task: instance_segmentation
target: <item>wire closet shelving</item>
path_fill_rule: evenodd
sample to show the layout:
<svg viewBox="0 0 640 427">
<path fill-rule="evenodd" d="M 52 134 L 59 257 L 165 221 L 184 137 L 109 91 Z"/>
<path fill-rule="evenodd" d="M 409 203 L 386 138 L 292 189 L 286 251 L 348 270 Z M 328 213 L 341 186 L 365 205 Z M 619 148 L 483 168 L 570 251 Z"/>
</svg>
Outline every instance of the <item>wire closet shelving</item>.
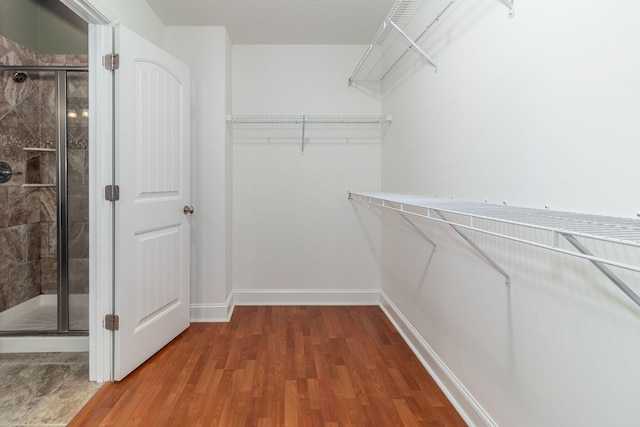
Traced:
<svg viewBox="0 0 640 427">
<path fill-rule="evenodd" d="M 235 144 L 300 144 L 303 153 L 308 144 L 314 143 L 325 144 L 380 144 L 385 127 L 390 123 L 392 119 L 390 115 L 232 115 L 227 117 L 227 122 L 231 129 L 233 140 Z"/>
<path fill-rule="evenodd" d="M 360 192 L 349 192 L 350 201 L 394 211 L 400 215 L 423 237 L 435 247 L 435 242 L 431 239 L 410 220 L 409 215 L 449 225 L 501 274 L 505 277 L 505 283 L 510 287 L 511 279 L 508 273 L 501 267 L 468 236 L 464 231 L 474 231 L 588 260 L 603 274 L 640 307 L 640 296 L 620 279 L 608 266 L 615 267 L 635 272 L 640 272 L 640 266 L 621 262 L 605 257 L 595 256 L 580 240 L 600 241 L 612 244 L 640 248 L 640 219 L 614 217 L 508 206 L 486 203 L 388 193 Z M 495 223 L 511 225 L 544 232 L 541 241 L 526 237 L 520 233 L 509 233 L 502 231 L 508 228 L 494 227 Z M 563 240 L 569 244 L 569 248 L 564 248 L 560 245 Z"/>
<path fill-rule="evenodd" d="M 404 57 L 413 51 L 421 55 L 437 70 L 437 63 L 420 45 L 431 32 L 432 28 L 438 21 L 451 7 L 456 0 L 396 0 L 349 79 L 349 85 L 364 81 L 382 81 L 392 69 L 402 61 Z M 514 10 L 514 0 L 501 0 L 509 9 L 509 16 L 513 16 Z"/>
</svg>

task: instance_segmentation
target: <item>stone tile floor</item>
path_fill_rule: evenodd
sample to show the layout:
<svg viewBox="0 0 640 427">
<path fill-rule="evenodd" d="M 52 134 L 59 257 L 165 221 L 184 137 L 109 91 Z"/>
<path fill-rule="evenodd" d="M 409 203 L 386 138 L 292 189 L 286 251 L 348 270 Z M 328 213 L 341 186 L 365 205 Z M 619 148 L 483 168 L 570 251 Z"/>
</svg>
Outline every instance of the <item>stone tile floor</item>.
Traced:
<svg viewBox="0 0 640 427">
<path fill-rule="evenodd" d="M 0 353 L 0 426 L 66 426 L 86 403 L 102 385 L 88 381 L 89 372 L 88 353 Z"/>
</svg>

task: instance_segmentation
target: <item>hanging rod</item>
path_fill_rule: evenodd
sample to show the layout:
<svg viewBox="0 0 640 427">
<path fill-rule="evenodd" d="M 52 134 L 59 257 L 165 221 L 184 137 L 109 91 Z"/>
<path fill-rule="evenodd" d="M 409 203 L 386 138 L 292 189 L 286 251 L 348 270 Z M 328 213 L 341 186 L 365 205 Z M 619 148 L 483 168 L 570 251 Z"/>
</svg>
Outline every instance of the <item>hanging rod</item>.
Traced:
<svg viewBox="0 0 640 427">
<path fill-rule="evenodd" d="M 46 66 L 24 65 L 0 65 L 0 71 L 88 71 L 88 66 Z"/>
<path fill-rule="evenodd" d="M 349 199 L 359 202 L 450 225 L 460 229 L 466 229 L 524 244 L 588 260 L 640 307 L 640 297 L 605 266 L 612 266 L 640 273 L 640 266 L 623 263 L 611 259 L 595 256 L 576 239 L 579 237 L 633 247 L 640 248 L 640 220 L 633 219 L 515 207 L 475 202 L 468 202 L 389 193 L 349 192 Z M 547 244 L 514 236 L 480 227 L 477 220 L 484 220 L 551 232 L 553 243 Z M 460 218 L 455 220 L 433 217 L 431 212 L 448 212 Z M 559 248 L 559 237 L 566 239 L 577 251 Z M 399 204 L 398 208 L 390 203 Z"/>
<path fill-rule="evenodd" d="M 371 132 L 376 131 L 375 139 L 381 140 L 382 125 L 392 122 L 392 115 L 228 115 L 226 119 L 232 130 L 239 132 L 236 137 L 240 139 L 248 137 L 247 132 L 255 132 L 264 133 L 275 133 L 282 137 L 301 141 L 301 151 L 304 152 L 310 138 L 318 138 L 318 132 L 338 132 L 342 133 L 341 137 L 353 141 L 354 136 L 344 136 L 355 131 L 366 131 Z M 355 139 L 362 138 L 362 135 L 356 135 Z"/>
<path fill-rule="evenodd" d="M 226 122 L 234 124 L 301 124 L 305 123 L 310 124 L 379 124 L 392 121 L 392 115 L 227 115 Z"/>
</svg>

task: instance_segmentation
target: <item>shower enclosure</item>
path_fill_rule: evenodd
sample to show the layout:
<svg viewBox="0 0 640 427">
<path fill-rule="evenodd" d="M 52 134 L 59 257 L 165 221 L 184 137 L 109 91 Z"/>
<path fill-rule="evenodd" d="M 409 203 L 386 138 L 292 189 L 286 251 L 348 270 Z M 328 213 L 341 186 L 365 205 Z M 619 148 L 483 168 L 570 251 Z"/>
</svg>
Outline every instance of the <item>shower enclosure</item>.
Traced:
<svg viewBox="0 0 640 427">
<path fill-rule="evenodd" d="M 37 55 L 0 35 L 0 337 L 9 337 L 43 335 L 56 336 L 87 335 L 88 327 L 89 262 L 88 195 L 88 76 L 85 55 Z"/>
</svg>

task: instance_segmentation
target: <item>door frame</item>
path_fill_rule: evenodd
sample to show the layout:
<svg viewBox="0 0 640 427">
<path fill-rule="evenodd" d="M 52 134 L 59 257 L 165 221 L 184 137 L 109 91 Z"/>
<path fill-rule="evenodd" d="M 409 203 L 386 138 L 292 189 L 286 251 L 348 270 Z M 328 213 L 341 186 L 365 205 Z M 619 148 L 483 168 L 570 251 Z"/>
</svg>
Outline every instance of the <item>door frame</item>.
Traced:
<svg viewBox="0 0 640 427">
<path fill-rule="evenodd" d="M 113 150 L 114 144 L 114 97 L 113 72 L 106 70 L 102 63 L 103 55 L 113 53 L 113 25 L 116 21 L 115 17 L 97 0 L 59 0 L 89 24 L 89 41 L 88 45 L 89 69 L 89 109 L 91 116 L 89 123 L 89 294 L 89 380 L 100 382 L 111 381 L 113 377 L 113 333 L 104 328 L 104 316 L 113 312 L 114 270 L 113 243 L 115 213 L 113 203 L 104 200 L 104 186 L 113 184 L 115 179 Z"/>
</svg>

